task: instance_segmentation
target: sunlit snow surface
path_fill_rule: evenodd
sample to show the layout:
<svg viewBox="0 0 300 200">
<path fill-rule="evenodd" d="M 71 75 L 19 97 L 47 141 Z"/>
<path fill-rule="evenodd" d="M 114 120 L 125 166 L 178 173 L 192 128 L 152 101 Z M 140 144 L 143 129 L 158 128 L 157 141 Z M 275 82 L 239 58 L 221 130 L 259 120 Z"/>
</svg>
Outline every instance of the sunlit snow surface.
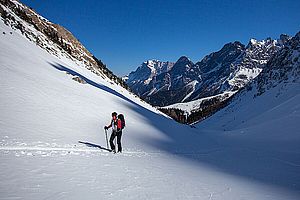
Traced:
<svg viewBox="0 0 300 200">
<path fill-rule="evenodd" d="M 30 42 L 20 33 L 9 28 L 1 20 L 0 51 L 0 92 L 0 199 L 218 199 L 222 200 L 245 199 L 299 199 L 300 188 L 299 123 L 299 90 L 293 85 L 282 91 L 284 97 L 273 104 L 268 104 L 268 109 L 256 115 L 253 108 L 242 107 L 237 112 L 236 119 L 233 124 L 230 117 L 210 119 L 207 123 L 194 128 L 178 124 L 161 114 L 155 109 L 137 99 L 120 87 L 93 74 L 85 68 L 63 57 L 59 59 Z M 103 127 L 110 122 L 110 114 L 114 111 L 125 114 L 126 126 L 123 135 L 123 154 L 114 154 L 106 151 L 106 141 Z M 72 80 L 73 75 L 79 76 L 88 83 L 82 84 Z M 270 97 L 263 97 L 257 103 L 261 104 Z M 80 142 L 92 143 L 96 148 Z M 249 107 L 257 104 L 250 100 Z M 256 116 L 248 120 L 247 115 Z M 246 123 L 241 121 L 247 117 Z"/>
</svg>

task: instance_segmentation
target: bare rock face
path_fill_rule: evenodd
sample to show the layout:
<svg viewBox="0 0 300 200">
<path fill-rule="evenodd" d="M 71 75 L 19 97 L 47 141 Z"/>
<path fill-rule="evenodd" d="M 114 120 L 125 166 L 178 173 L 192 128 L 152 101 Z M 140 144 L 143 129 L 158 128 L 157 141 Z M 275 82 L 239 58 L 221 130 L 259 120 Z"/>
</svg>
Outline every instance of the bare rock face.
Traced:
<svg viewBox="0 0 300 200">
<path fill-rule="evenodd" d="M 73 77 L 72 79 L 77 82 L 82 84 L 86 84 L 86 81 L 81 78 L 77 76 Z"/>
<path fill-rule="evenodd" d="M 280 83 L 284 82 L 285 84 L 290 83 L 300 82 L 299 78 L 300 76 L 300 31 L 294 37 L 286 41 L 285 47 L 281 49 L 278 53 L 271 58 L 260 75 L 258 77 L 256 83 L 257 85 L 258 95 L 260 95 L 270 88 L 275 87 Z"/>
<path fill-rule="evenodd" d="M 137 70 L 133 72 L 132 72 L 127 76 L 126 81 L 127 83 L 133 91 L 140 96 L 143 96 L 147 94 L 145 93 L 149 93 L 149 89 L 151 88 L 153 83 L 152 82 L 157 76 L 170 70 L 174 65 L 174 63 L 170 62 L 164 62 L 157 60 L 148 60 L 144 62 L 137 68 Z"/>
</svg>

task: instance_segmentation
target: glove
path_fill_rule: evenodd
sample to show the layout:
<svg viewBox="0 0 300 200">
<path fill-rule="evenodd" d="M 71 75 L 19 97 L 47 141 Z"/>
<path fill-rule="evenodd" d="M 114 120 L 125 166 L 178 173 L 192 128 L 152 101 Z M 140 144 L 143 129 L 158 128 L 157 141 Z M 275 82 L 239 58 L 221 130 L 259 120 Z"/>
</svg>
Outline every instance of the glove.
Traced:
<svg viewBox="0 0 300 200">
<path fill-rule="evenodd" d="M 103 128 L 106 130 L 109 128 L 106 126 Z"/>
</svg>

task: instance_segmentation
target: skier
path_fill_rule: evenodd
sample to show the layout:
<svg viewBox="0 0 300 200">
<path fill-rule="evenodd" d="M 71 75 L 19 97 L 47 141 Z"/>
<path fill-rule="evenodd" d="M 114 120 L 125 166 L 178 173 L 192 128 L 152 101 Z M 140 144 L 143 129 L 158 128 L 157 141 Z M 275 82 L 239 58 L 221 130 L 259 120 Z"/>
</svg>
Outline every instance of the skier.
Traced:
<svg viewBox="0 0 300 200">
<path fill-rule="evenodd" d="M 104 127 L 105 130 L 112 128 L 112 133 L 109 142 L 110 142 L 111 150 L 115 153 L 116 153 L 115 144 L 114 146 L 114 141 L 115 137 L 117 137 L 118 151 L 119 152 L 121 153 L 122 151 L 121 139 L 122 135 L 122 129 L 123 129 L 125 125 L 124 116 L 121 114 L 118 116 L 116 112 L 113 112 L 112 115 L 112 119 L 110 125 Z"/>
</svg>

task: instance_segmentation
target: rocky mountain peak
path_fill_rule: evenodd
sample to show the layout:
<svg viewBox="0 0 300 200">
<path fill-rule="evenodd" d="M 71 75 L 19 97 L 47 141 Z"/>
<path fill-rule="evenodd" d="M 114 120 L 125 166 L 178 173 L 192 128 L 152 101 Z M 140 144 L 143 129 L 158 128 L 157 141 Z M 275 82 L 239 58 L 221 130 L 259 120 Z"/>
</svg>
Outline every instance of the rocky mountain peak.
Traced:
<svg viewBox="0 0 300 200">
<path fill-rule="evenodd" d="M 181 68 L 181 67 L 185 68 L 187 66 L 189 67 L 195 64 L 189 59 L 189 58 L 185 56 L 181 56 L 176 62 L 174 65 L 174 68 L 179 68 L 177 67 Z"/>
<path fill-rule="evenodd" d="M 284 44 L 288 42 L 291 38 L 289 35 L 285 34 L 281 34 L 280 37 L 280 41 Z"/>
<path fill-rule="evenodd" d="M 176 62 L 173 67 L 170 73 L 173 75 L 171 76 L 178 76 L 182 75 L 190 70 L 194 65 L 194 64 L 189 58 L 185 56 L 181 56 Z"/>
<path fill-rule="evenodd" d="M 273 88 L 282 83 L 284 84 L 299 82 L 300 72 L 300 32 L 293 37 L 285 35 L 281 35 L 279 40 L 281 44 L 285 43 L 268 61 L 262 71 L 257 78 L 250 87 L 257 85 L 257 95 L 260 95 L 271 88 Z"/>
<path fill-rule="evenodd" d="M 230 50 L 243 49 L 245 48 L 245 45 L 238 41 L 233 41 L 235 42 L 230 42 L 224 45 L 222 49 L 219 51 L 226 51 Z"/>
<path fill-rule="evenodd" d="M 295 35 L 294 40 L 295 40 L 299 41 L 300 39 L 300 32 L 299 32 Z"/>
<path fill-rule="evenodd" d="M 186 56 L 181 56 L 177 61 L 176 63 L 189 62 L 191 62 L 191 60 Z"/>
</svg>

